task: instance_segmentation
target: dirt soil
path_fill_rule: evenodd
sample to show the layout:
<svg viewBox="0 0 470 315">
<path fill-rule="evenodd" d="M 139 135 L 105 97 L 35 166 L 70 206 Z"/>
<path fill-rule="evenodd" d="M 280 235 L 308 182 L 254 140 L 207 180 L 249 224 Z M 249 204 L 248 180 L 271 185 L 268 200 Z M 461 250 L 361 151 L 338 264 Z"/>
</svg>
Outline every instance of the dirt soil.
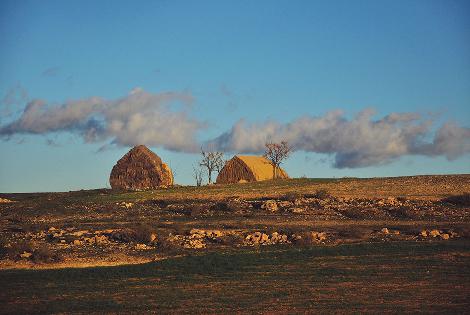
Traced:
<svg viewBox="0 0 470 315">
<path fill-rule="evenodd" d="M 136 264 L 204 252 L 221 251 L 233 251 L 272 246 L 336 246 L 341 244 L 403 242 L 449 242 L 468 239 L 470 235 L 470 175 L 447 175 L 360 179 L 351 178 L 337 179 L 291 179 L 242 184 L 216 185 L 201 187 L 180 187 L 138 192 L 120 192 L 107 189 L 58 193 L 0 194 L 0 269 L 32 269 L 102 266 L 112 266 L 122 264 Z"/>
</svg>

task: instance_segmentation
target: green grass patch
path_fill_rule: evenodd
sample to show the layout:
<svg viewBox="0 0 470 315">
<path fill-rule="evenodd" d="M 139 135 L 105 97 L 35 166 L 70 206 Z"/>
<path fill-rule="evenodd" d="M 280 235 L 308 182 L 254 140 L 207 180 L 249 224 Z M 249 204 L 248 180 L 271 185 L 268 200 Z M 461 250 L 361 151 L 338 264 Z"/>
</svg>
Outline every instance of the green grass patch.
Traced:
<svg viewBox="0 0 470 315">
<path fill-rule="evenodd" d="M 430 312 L 459 313 L 468 309 L 468 284 L 470 280 L 470 245 L 468 241 L 454 241 L 433 243 L 375 243 L 344 245 L 333 247 L 267 247 L 223 253 L 215 252 L 166 260 L 142 265 L 77 269 L 43 270 L 18 270 L 0 271 L 2 313 L 73 312 L 83 313 L 152 311 L 165 313 L 186 312 L 247 312 L 350 312 Z"/>
</svg>

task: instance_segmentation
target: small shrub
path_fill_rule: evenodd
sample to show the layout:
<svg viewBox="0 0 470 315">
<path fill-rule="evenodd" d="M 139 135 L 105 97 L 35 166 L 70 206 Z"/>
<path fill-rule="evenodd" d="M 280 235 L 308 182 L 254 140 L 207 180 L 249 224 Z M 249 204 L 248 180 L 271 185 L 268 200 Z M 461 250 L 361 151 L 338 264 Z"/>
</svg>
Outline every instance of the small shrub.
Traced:
<svg viewBox="0 0 470 315">
<path fill-rule="evenodd" d="M 152 241 L 152 240 L 153 228 L 148 225 L 144 224 L 140 224 L 134 228 L 136 235 L 135 241 L 142 243 L 148 243 Z"/>
<path fill-rule="evenodd" d="M 412 218 L 412 213 L 409 207 L 405 206 L 400 206 L 396 207 L 389 208 L 387 212 L 392 216 L 399 219 L 405 219 Z"/>
<path fill-rule="evenodd" d="M 172 234 L 179 235 L 185 235 L 189 234 L 189 229 L 182 223 L 176 223 L 172 225 L 174 233 Z"/>
<path fill-rule="evenodd" d="M 203 206 L 199 205 L 194 205 L 190 207 L 190 215 L 193 217 L 201 216 L 201 215 L 205 214 L 205 210 Z"/>
<path fill-rule="evenodd" d="M 399 202 L 406 202 L 407 200 L 406 196 L 398 196 L 397 199 Z"/>
<path fill-rule="evenodd" d="M 46 245 L 42 245 L 33 251 L 32 259 L 34 263 L 44 263 L 61 261 L 62 257 L 57 253 L 55 253 L 49 249 Z"/>
<path fill-rule="evenodd" d="M 300 193 L 296 192 L 289 192 L 285 194 L 285 195 L 280 198 L 281 200 L 293 202 L 298 199 L 300 199 L 304 196 Z"/>
<path fill-rule="evenodd" d="M 443 202 L 449 203 L 454 205 L 463 206 L 470 206 L 470 193 L 465 193 L 467 194 L 456 195 L 447 197 L 442 199 Z"/>
<path fill-rule="evenodd" d="M 360 239 L 362 240 L 369 239 L 372 232 L 374 231 L 368 228 L 356 227 L 353 229 L 343 230 L 339 230 L 338 233 L 338 237 L 342 238 L 343 239 Z"/>
<path fill-rule="evenodd" d="M 168 252 L 174 250 L 174 246 L 175 247 L 171 242 L 166 239 L 159 239 L 157 243 L 157 249 L 158 247 L 159 251 Z"/>
<path fill-rule="evenodd" d="M 33 251 L 32 245 L 30 242 L 26 241 L 20 241 L 11 245 L 11 247 L 7 249 L 7 254 L 9 258 L 15 260 L 20 258 L 20 254 L 24 253 L 25 252 L 32 253 Z"/>
<path fill-rule="evenodd" d="M 314 194 L 314 198 L 320 199 L 322 200 L 327 199 L 332 197 L 329 192 L 325 189 L 319 189 L 321 190 L 317 190 Z"/>
<path fill-rule="evenodd" d="M 229 212 L 234 212 L 238 210 L 239 208 L 235 203 L 225 202 L 218 202 L 212 206 L 211 209 L 212 210 L 216 211 Z"/>
<path fill-rule="evenodd" d="M 143 224 L 139 224 L 133 228 L 129 228 L 113 232 L 111 236 L 114 240 L 127 243 L 131 242 L 144 243 L 150 243 L 152 240 L 152 234 L 154 234 L 153 229 L 149 225 Z"/>
<path fill-rule="evenodd" d="M 33 228 L 32 224 L 28 222 L 26 217 L 19 215 L 16 214 L 7 219 L 10 221 L 10 231 L 15 232 L 23 232 L 25 233 L 30 232 L 34 229 Z"/>
<path fill-rule="evenodd" d="M 181 247 L 176 244 L 173 243 L 166 238 L 163 238 L 159 239 L 156 245 L 158 250 L 161 252 L 164 252 L 169 255 L 175 255 L 180 254 L 185 251 Z"/>
<path fill-rule="evenodd" d="M 227 234 L 229 235 L 224 235 L 221 239 L 221 244 L 228 246 L 235 247 L 235 246 L 243 243 L 243 236 L 238 234 Z"/>
<path fill-rule="evenodd" d="M 2 259 L 6 257 L 8 253 L 7 243 L 8 243 L 6 238 L 2 236 L 1 238 L 0 236 L 0 259 Z"/>
<path fill-rule="evenodd" d="M 300 235 L 302 237 L 299 239 L 294 239 L 293 241 L 295 245 L 302 246 L 306 246 L 310 245 L 315 242 L 314 241 L 310 232 L 304 232 L 300 233 L 296 233 L 296 235 Z"/>
</svg>

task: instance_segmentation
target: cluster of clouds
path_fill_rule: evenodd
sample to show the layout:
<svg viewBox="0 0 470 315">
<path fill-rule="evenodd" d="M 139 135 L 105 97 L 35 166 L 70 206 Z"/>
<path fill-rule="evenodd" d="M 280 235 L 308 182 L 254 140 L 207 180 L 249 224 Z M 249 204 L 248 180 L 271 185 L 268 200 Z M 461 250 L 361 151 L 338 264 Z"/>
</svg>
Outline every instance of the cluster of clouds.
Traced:
<svg viewBox="0 0 470 315">
<path fill-rule="evenodd" d="M 387 164 L 402 156 L 407 155 L 444 156 L 451 160 L 470 152 L 470 128 L 465 128 L 449 122 L 443 125 L 432 135 L 433 124 L 431 120 L 423 120 L 418 113 L 393 113 L 377 120 L 372 119 L 375 113 L 372 109 L 366 109 L 349 120 L 342 111 L 332 111 L 321 117 L 303 117 L 286 124 L 273 121 L 269 121 L 259 124 L 248 123 L 244 120 L 238 121 L 229 131 L 210 141 L 211 146 L 224 151 L 232 151 L 244 153 L 262 152 L 266 141 L 287 141 L 293 150 L 300 150 L 308 152 L 324 153 L 334 156 L 334 168 L 351 168 Z"/>
<path fill-rule="evenodd" d="M 69 132 L 80 135 L 86 143 L 111 141 L 112 145 L 131 146 L 142 143 L 152 146 L 160 146 L 169 150 L 193 152 L 198 150 L 196 134 L 205 124 L 189 117 L 187 110 L 193 101 L 193 97 L 188 92 L 170 92 L 155 94 L 149 93 L 137 87 L 126 96 L 115 100 L 109 100 L 99 97 L 92 97 L 80 100 L 68 101 L 63 104 L 49 104 L 42 100 L 33 100 L 28 103 L 19 118 L 0 127 L 0 137 L 7 138 L 19 134 L 47 134 L 59 132 Z M 173 106 L 175 103 L 184 104 L 183 109 L 175 110 Z"/>
<path fill-rule="evenodd" d="M 444 156 L 450 160 L 470 153 L 470 128 L 460 126 L 455 123 L 447 122 L 437 128 L 432 120 L 423 118 L 419 113 L 392 113 L 380 119 L 374 119 L 375 112 L 368 108 L 350 119 L 341 111 L 332 111 L 320 117 L 305 116 L 288 123 L 269 121 L 258 123 L 250 123 L 242 119 L 235 123 L 231 129 L 217 137 L 203 143 L 198 143 L 197 134 L 208 125 L 190 116 L 189 109 L 194 100 L 189 92 L 170 92 L 153 94 L 136 87 L 127 96 L 114 100 L 109 100 L 99 97 L 94 97 L 57 104 L 49 104 L 42 100 L 33 100 L 28 103 L 23 112 L 17 119 L 0 126 L 0 137 L 7 139 L 19 134 L 38 134 L 42 135 L 59 132 L 69 132 L 80 135 L 86 143 L 104 143 L 121 146 L 129 146 L 144 144 L 179 152 L 197 152 L 202 145 L 226 152 L 259 154 L 264 151 L 266 141 L 287 141 L 293 150 L 328 154 L 334 157 L 334 168 L 351 168 L 387 164 L 405 155 Z M 174 108 L 175 103 L 183 104 L 182 108 Z"/>
</svg>

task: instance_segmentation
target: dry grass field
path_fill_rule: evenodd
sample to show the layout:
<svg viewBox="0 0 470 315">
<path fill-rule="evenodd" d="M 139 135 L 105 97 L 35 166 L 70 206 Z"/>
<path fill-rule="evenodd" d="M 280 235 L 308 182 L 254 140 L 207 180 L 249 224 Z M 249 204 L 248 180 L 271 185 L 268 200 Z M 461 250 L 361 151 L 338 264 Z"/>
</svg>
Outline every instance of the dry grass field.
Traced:
<svg viewBox="0 0 470 315">
<path fill-rule="evenodd" d="M 231 185 L 217 185 L 201 187 L 174 187 L 155 191 L 125 192 L 99 190 L 58 193 L 0 194 L 0 246 L 1 313 L 99 313 L 103 311 L 118 313 L 149 311 L 168 313 L 194 312 L 291 313 L 319 312 L 400 313 L 430 312 L 447 313 L 468 313 L 470 298 L 470 175 L 446 175 L 364 179 L 293 179 Z"/>
</svg>

